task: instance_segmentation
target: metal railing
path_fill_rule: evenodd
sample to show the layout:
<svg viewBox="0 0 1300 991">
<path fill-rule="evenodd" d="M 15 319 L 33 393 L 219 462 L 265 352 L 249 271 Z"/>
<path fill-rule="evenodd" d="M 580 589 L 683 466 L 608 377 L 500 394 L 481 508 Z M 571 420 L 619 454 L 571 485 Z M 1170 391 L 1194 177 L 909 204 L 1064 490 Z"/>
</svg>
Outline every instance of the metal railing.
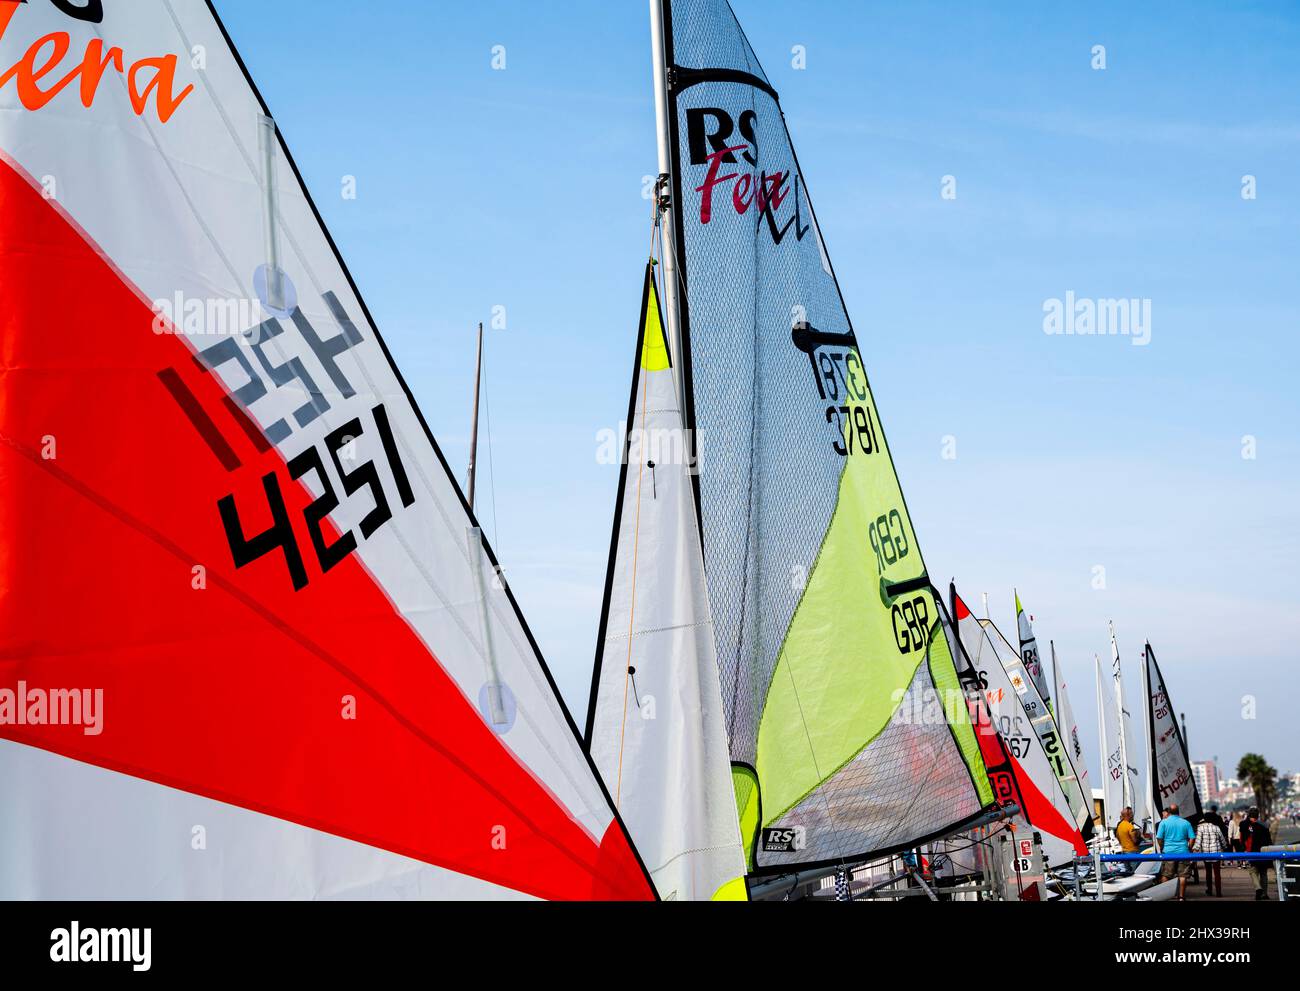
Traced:
<svg viewBox="0 0 1300 991">
<path fill-rule="evenodd" d="M 1076 892 L 1079 887 L 1077 868 L 1080 863 L 1091 862 L 1099 865 L 1105 863 L 1183 862 L 1216 862 L 1232 861 L 1273 863 L 1277 880 L 1279 901 L 1300 898 L 1300 891 L 1291 890 L 1296 883 L 1291 871 L 1286 868 L 1288 864 L 1300 866 L 1300 846 L 1268 848 L 1257 852 L 1199 852 L 1177 853 L 1110 853 L 1096 854 L 1076 860 Z M 1106 879 L 1100 876 L 1101 872 L 1097 870 L 1095 879 L 1096 899 L 1101 900 Z"/>
<path fill-rule="evenodd" d="M 1103 854 L 1098 858 L 1103 862 L 1186 861 L 1226 861 L 1231 860 L 1254 861 L 1289 861 L 1300 860 L 1300 850 L 1292 851 L 1264 851 L 1251 853 L 1243 852 L 1224 852 L 1220 853 L 1198 852 L 1165 854 L 1156 852 L 1140 853 Z"/>
</svg>

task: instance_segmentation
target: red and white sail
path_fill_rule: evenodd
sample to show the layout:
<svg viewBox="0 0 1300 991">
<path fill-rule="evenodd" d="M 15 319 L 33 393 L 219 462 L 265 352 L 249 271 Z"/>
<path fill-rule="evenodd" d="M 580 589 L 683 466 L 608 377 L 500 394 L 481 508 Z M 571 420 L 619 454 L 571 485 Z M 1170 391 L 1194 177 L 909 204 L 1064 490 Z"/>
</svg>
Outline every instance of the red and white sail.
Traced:
<svg viewBox="0 0 1300 991">
<path fill-rule="evenodd" d="M 0 0 L 0 696 L 11 702 L 0 722 L 0 897 L 653 897 L 653 891 L 474 520 L 315 210 L 275 126 L 209 4 L 199 0 Z M 73 697 L 99 703 L 97 729 L 70 711 Z"/>
<path fill-rule="evenodd" d="M 990 714 L 1008 752 L 1022 816 L 1042 835 L 1044 855 L 1049 865 L 1055 866 L 1070 862 L 1075 856 L 1087 854 L 1087 847 L 1074 821 L 1072 808 L 1014 685 L 999 656 L 989 629 L 975 617 L 954 589 L 952 593 L 957 634 L 984 691 Z"/>
<path fill-rule="evenodd" d="M 1025 651 L 1018 652 L 990 620 L 978 620 L 985 629 L 989 643 L 1000 660 L 1021 705 L 1067 800 L 1073 820 L 1086 840 L 1091 835 L 1092 825 L 1091 803 L 1085 796 L 1067 744 L 1059 732 L 1048 705 L 1038 691 L 1038 680 L 1034 676 Z M 1037 668 L 1037 648 L 1033 652 Z"/>
</svg>

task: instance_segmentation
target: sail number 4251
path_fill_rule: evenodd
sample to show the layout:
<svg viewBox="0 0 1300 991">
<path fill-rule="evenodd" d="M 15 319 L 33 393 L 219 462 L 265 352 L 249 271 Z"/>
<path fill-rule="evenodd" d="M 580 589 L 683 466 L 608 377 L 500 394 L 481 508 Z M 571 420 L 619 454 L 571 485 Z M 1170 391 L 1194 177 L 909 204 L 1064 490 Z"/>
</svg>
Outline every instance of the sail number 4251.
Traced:
<svg viewBox="0 0 1300 991">
<path fill-rule="evenodd" d="M 218 500 L 218 509 L 236 568 L 241 568 L 277 549 L 282 550 L 295 592 L 308 585 L 308 576 L 276 472 L 270 472 L 261 479 L 273 522 L 269 529 L 250 538 L 244 534 L 233 494 Z M 345 532 L 330 544 L 326 539 L 323 522 L 341 504 L 318 449 L 313 445 L 287 463 L 290 478 L 297 481 L 312 473 L 319 481 L 324 493 L 303 509 L 303 517 L 322 573 L 330 570 L 357 549 L 358 540 L 352 531 Z M 324 446 L 347 498 L 366 488 L 374 506 L 358 525 L 363 539 L 367 539 L 394 516 L 375 462 L 369 461 L 347 471 L 339 452 L 364 432 L 360 420 L 356 418 L 326 435 Z M 403 508 L 412 505 L 416 499 L 400 457 L 384 405 L 374 406 L 371 414 Z"/>
</svg>

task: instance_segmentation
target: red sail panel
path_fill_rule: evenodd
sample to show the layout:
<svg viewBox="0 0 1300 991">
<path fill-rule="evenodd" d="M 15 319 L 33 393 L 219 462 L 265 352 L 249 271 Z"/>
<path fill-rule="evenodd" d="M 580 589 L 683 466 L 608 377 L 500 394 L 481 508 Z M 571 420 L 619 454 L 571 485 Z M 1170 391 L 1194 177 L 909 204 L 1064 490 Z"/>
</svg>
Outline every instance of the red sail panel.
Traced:
<svg viewBox="0 0 1300 991">
<path fill-rule="evenodd" d="M 236 571 L 214 495 L 231 495 L 246 536 L 272 525 L 265 478 L 277 484 L 308 570 L 319 569 L 303 514 L 315 497 L 301 479 L 294 482 L 278 449 L 254 442 L 217 377 L 200 369 L 183 337 L 155 331 L 153 309 L 65 214 L 7 157 L 0 161 L 0 486 L 0 630 L 0 684 L 37 687 L 90 686 L 103 690 L 103 733 L 88 736 L 77 726 L 3 725 L 0 736 L 356 840 L 545 898 L 653 897 L 616 820 L 603 837 L 593 837 L 503 744 L 354 554 L 295 592 L 281 551 L 269 552 Z M 349 699 L 355 699 L 355 718 L 343 718 Z"/>
</svg>

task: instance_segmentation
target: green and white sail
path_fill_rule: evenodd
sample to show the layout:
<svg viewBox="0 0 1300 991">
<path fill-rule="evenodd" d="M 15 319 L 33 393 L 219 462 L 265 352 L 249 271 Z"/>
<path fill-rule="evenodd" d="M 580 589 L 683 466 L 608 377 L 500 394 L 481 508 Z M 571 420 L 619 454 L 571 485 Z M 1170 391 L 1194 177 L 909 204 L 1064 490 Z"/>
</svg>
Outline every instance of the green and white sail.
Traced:
<svg viewBox="0 0 1300 991">
<path fill-rule="evenodd" d="M 681 370 L 687 428 L 698 457 L 696 497 L 737 804 L 752 873 L 858 860 L 953 832 L 993 803 L 993 794 L 965 706 L 941 703 L 963 697 L 951 653 L 937 621 L 940 611 L 896 475 L 859 341 L 847 314 L 776 95 L 726 0 L 674 0 L 663 4 L 668 80 L 671 200 L 677 269 L 684 287 L 680 306 Z M 939 719 L 918 716 L 936 700 Z"/>
<path fill-rule="evenodd" d="M 745 864 L 731 782 L 727 740 L 690 473 L 683 440 L 682 423 L 652 264 L 646 270 L 610 560 L 585 737 L 590 752 L 664 900 L 745 897 Z"/>
<path fill-rule="evenodd" d="M 1032 626 L 1032 618 L 1023 607 L 1017 591 L 1013 590 L 1016 609 L 1020 653 L 1023 664 L 1044 704 L 1050 712 L 1052 704 L 1051 686 L 1042 665 L 1036 638 Z"/>
</svg>

